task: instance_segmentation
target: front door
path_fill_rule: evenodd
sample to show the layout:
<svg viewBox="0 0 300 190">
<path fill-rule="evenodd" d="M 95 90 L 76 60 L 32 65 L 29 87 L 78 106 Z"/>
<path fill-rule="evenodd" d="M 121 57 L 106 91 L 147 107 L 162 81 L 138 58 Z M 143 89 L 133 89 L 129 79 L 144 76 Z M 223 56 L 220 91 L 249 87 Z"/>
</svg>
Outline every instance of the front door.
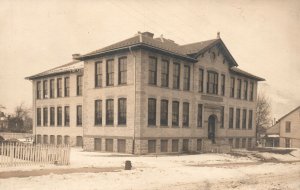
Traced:
<svg viewBox="0 0 300 190">
<path fill-rule="evenodd" d="M 213 142 L 211 143 L 215 143 L 215 129 L 216 121 L 216 117 L 217 116 L 211 115 L 208 120 L 208 139 L 209 139 Z"/>
</svg>

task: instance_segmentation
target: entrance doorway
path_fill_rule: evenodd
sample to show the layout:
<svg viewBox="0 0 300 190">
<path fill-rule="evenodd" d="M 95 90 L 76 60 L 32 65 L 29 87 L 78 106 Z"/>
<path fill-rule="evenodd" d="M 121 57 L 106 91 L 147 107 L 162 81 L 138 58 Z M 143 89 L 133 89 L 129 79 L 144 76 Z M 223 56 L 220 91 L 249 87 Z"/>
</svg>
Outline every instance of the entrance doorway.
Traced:
<svg viewBox="0 0 300 190">
<path fill-rule="evenodd" d="M 211 143 L 215 143 L 215 131 L 216 121 L 216 117 L 215 115 L 211 115 L 210 117 L 209 115 L 208 122 L 208 139 L 209 139 L 213 142 Z"/>
</svg>

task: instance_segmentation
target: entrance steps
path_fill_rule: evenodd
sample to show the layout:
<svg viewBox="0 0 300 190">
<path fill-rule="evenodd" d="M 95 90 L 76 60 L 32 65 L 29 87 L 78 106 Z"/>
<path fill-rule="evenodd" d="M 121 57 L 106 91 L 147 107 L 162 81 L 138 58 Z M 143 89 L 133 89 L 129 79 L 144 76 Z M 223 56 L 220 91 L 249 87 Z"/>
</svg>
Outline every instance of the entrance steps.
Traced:
<svg viewBox="0 0 300 190">
<path fill-rule="evenodd" d="M 203 142 L 203 152 L 208 153 L 227 153 L 231 152 L 231 147 L 228 142 L 220 141 L 216 139 L 216 142 L 214 143 L 212 143 L 212 141 L 208 139 L 205 139 Z"/>
</svg>

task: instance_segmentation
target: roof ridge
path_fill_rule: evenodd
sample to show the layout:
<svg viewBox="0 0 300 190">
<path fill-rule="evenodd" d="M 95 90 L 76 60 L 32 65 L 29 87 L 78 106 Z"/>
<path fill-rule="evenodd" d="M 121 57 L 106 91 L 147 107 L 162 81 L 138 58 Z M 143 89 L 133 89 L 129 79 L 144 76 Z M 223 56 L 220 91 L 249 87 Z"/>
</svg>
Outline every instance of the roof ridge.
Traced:
<svg viewBox="0 0 300 190">
<path fill-rule="evenodd" d="M 181 45 L 178 45 L 182 47 L 184 46 L 193 45 L 206 42 L 218 40 L 218 38 L 214 38 L 216 39 L 213 39 L 202 41 L 185 44 Z"/>
</svg>

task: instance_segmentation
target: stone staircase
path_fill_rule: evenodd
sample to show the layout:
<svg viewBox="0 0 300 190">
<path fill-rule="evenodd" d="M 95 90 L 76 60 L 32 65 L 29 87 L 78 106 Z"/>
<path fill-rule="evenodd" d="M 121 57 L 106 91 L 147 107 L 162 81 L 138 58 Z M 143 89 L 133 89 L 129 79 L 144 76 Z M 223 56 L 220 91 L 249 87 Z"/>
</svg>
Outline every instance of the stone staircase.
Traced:
<svg viewBox="0 0 300 190">
<path fill-rule="evenodd" d="M 218 140 L 216 138 L 216 142 L 214 143 L 212 143 L 212 141 L 208 139 L 205 139 L 203 142 L 203 152 L 206 153 L 227 153 L 231 152 L 231 147 L 227 142 Z"/>
</svg>

